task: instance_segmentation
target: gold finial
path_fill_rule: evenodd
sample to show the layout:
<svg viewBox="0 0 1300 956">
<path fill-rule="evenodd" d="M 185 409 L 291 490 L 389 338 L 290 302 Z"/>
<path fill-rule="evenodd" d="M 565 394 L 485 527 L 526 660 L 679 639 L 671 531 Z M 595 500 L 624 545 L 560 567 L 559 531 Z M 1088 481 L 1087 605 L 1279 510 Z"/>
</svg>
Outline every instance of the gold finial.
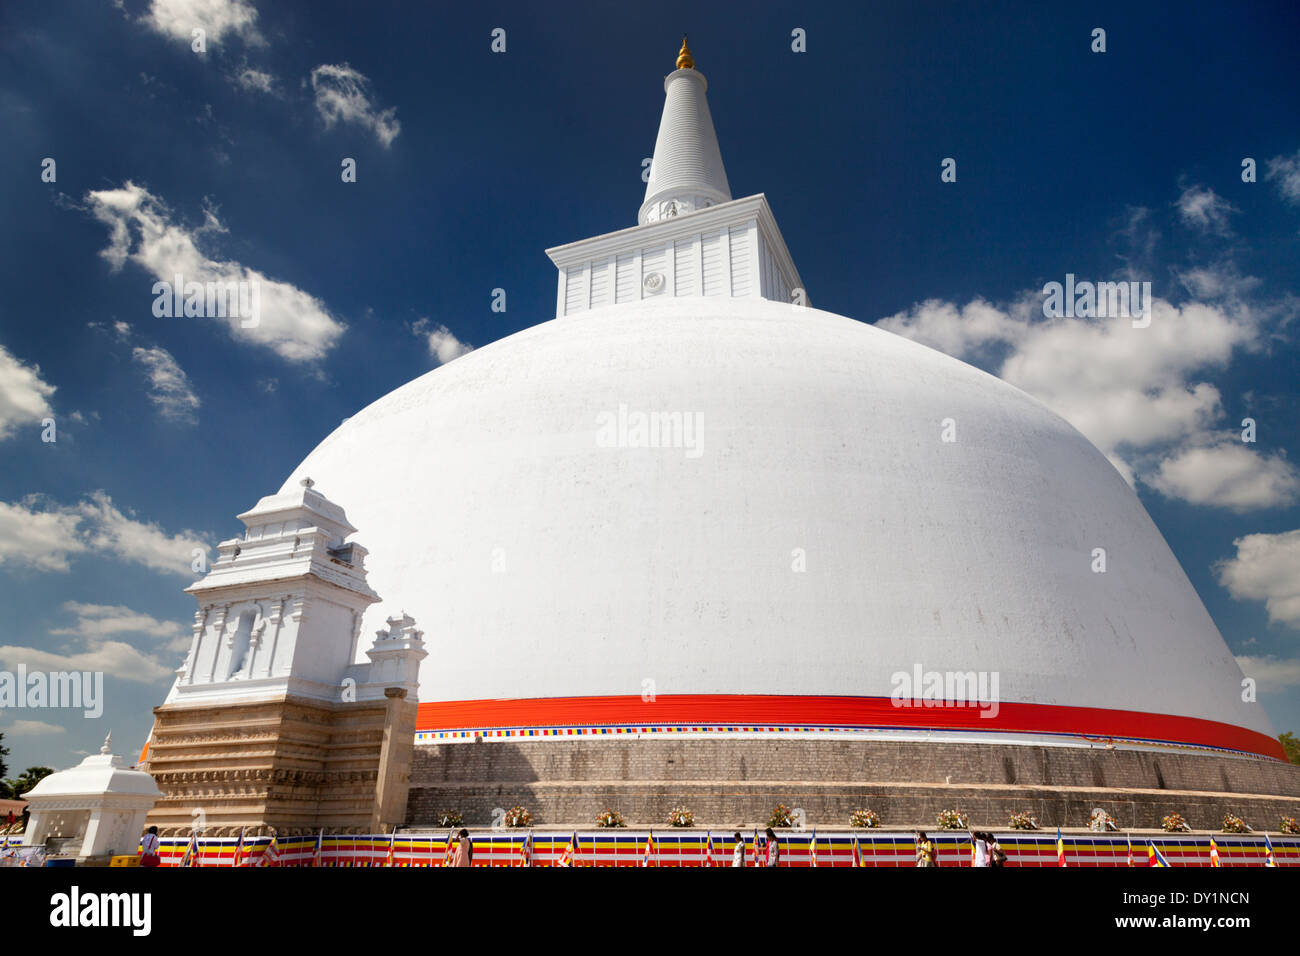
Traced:
<svg viewBox="0 0 1300 956">
<path fill-rule="evenodd" d="M 677 69 L 694 69 L 695 63 L 692 55 L 687 45 L 687 38 L 684 33 L 681 49 L 677 58 L 676 65 Z"/>
</svg>

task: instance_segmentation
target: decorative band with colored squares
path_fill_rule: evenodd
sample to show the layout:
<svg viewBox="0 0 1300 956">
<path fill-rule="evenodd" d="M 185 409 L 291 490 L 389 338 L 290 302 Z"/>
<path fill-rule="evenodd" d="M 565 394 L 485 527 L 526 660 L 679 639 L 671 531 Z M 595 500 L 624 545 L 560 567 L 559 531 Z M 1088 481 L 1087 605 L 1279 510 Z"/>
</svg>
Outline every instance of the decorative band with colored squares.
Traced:
<svg viewBox="0 0 1300 956">
<path fill-rule="evenodd" d="M 730 866 L 733 858 L 732 832 L 665 828 L 661 830 L 471 830 L 474 866 L 523 866 L 526 845 L 531 866 L 557 866 L 570 842 L 574 842 L 573 866 L 654 866 L 671 867 Z M 1275 867 L 1300 867 L 1300 837 L 1221 834 L 1088 834 L 1064 834 L 1065 866 L 1102 867 L 1149 866 L 1154 847 L 1170 866 L 1211 867 L 1211 838 L 1221 867 L 1266 866 L 1271 855 Z M 277 838 L 276 867 L 441 867 L 449 861 L 456 841 L 446 833 L 399 833 L 393 834 L 300 836 Z M 780 866 L 914 867 L 915 845 L 912 833 L 839 830 L 779 831 Z M 270 838 L 198 838 L 192 864 L 208 867 L 263 866 Z M 1012 867 L 1059 866 L 1055 833 L 1012 831 L 995 834 Z M 940 866 L 971 866 L 971 839 L 966 832 L 928 831 L 938 848 Z M 183 837 L 168 837 L 161 840 L 162 866 L 179 866 L 191 841 Z M 754 840 L 763 854 L 763 832 L 743 831 L 745 865 L 754 866 Z M 2 853 L 16 852 L 22 838 L 9 837 Z"/>
</svg>

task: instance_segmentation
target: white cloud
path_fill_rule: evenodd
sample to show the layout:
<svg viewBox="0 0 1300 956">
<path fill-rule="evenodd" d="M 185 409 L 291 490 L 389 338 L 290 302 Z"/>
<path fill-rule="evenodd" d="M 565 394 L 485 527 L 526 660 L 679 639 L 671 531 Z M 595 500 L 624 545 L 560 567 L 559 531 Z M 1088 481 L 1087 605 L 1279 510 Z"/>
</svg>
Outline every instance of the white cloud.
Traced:
<svg viewBox="0 0 1300 956">
<path fill-rule="evenodd" d="M 48 633 L 52 635 L 73 635 L 85 638 L 100 638 L 121 634 L 137 634 L 166 640 L 172 649 L 182 649 L 189 645 L 185 627 L 174 621 L 164 621 L 122 605 L 105 605 L 67 601 L 62 606 L 63 610 L 76 615 L 77 621 L 72 627 L 50 629 Z"/>
<path fill-rule="evenodd" d="M 193 549 L 200 548 L 208 552 L 199 535 L 190 530 L 170 536 L 156 523 L 139 521 L 116 508 L 107 492 L 96 491 L 76 509 L 88 521 L 88 546 L 108 556 L 139 564 L 161 572 L 192 576 Z"/>
<path fill-rule="evenodd" d="M 40 423 L 42 419 L 53 414 L 48 399 L 57 389 L 41 379 L 38 367 L 24 365 L 0 345 L 0 439 L 9 438 L 19 426 Z"/>
<path fill-rule="evenodd" d="M 1280 156 L 1269 159 L 1265 179 L 1271 181 L 1275 179 L 1284 198 L 1291 203 L 1300 205 L 1300 149 L 1292 156 Z"/>
<path fill-rule="evenodd" d="M 128 181 L 121 188 L 87 193 L 88 210 L 110 230 L 110 244 L 100 253 L 116 271 L 129 261 L 150 273 L 154 278 L 171 283 L 180 274 L 185 282 L 242 282 L 258 289 L 260 309 L 259 320 L 253 328 L 244 328 L 240 316 L 213 319 L 225 323 L 234 338 L 267 347 L 289 361 L 304 362 L 319 360 L 332 348 L 344 329 L 319 299 L 288 283 L 274 280 L 238 262 L 212 260 L 200 250 L 198 240 L 206 234 L 225 231 L 212 209 L 205 210 L 205 225 L 190 229 L 174 221 L 166 204 L 147 190 Z M 142 303 L 155 301 L 151 286 L 141 290 Z M 166 321 L 202 321 L 194 319 L 171 319 Z"/>
<path fill-rule="evenodd" d="M 135 347 L 132 353 L 133 361 L 144 369 L 150 381 L 149 397 L 163 418 L 177 423 L 193 425 L 197 423 L 197 410 L 201 404 L 191 385 L 188 377 L 168 351 L 160 347 L 147 348 Z"/>
<path fill-rule="evenodd" d="M 85 552 L 88 547 L 78 532 L 80 517 L 75 514 L 60 510 L 37 510 L 37 502 L 32 497 L 13 504 L 0 501 L 0 566 L 24 566 L 43 571 L 68 571 L 70 557 Z"/>
<path fill-rule="evenodd" d="M 1235 540 L 1236 555 L 1219 563 L 1216 567 L 1219 581 L 1235 599 L 1263 600 L 1271 621 L 1300 628 L 1300 529 L 1276 534 L 1250 534 Z"/>
<path fill-rule="evenodd" d="M 1164 494 L 1196 504 L 1219 506 L 1242 512 L 1254 509 L 1290 505 L 1300 494 L 1300 472 L 1281 455 L 1263 456 L 1240 442 L 1227 441 L 1216 445 L 1187 448 L 1161 461 L 1157 471 L 1149 480 L 1152 487 Z"/>
<path fill-rule="evenodd" d="M 932 299 L 877 322 L 879 326 L 983 367 L 1039 399 L 1075 426 L 1104 453 L 1131 485 L 1141 481 L 1169 496 L 1240 511 L 1289 504 L 1300 489 L 1300 472 L 1281 455 L 1266 456 L 1247 446 L 1232 446 L 1220 426 L 1225 417 L 1220 390 L 1205 379 L 1209 371 L 1228 367 L 1236 351 L 1260 349 L 1270 310 L 1245 304 L 1258 280 L 1239 274 L 1230 262 L 1180 273 L 1182 284 L 1204 298 L 1176 305 L 1157 297 L 1152 302 L 1150 327 L 1134 329 L 1130 318 L 1043 318 L 1041 294 L 1026 293 L 1005 308 L 977 299 L 964 306 Z"/>
<path fill-rule="evenodd" d="M 310 80 L 315 96 L 315 106 L 327 129 L 338 123 L 355 123 L 371 129 L 382 146 L 388 148 L 401 130 L 395 107 L 380 110 L 371 99 L 369 80 L 358 71 L 344 63 L 335 65 L 323 64 L 313 69 Z"/>
<path fill-rule="evenodd" d="M 277 86 L 274 76 L 268 72 L 245 66 L 238 72 L 231 75 L 231 79 L 234 84 L 245 91 L 258 92 L 270 95 L 277 95 Z"/>
<path fill-rule="evenodd" d="M 93 640 L 81 649 L 70 648 L 59 651 L 17 646 L 0 646 L 0 662 L 10 669 L 24 663 L 30 670 L 53 671 L 81 671 L 102 672 L 106 675 L 146 683 L 155 683 L 173 675 L 175 670 L 124 642 L 111 640 Z"/>
<path fill-rule="evenodd" d="M 1200 231 L 1225 236 L 1231 233 L 1230 216 L 1238 210 L 1210 188 L 1193 185 L 1185 188 L 1176 203 L 1183 223 Z"/>
<path fill-rule="evenodd" d="M 428 318 L 421 318 L 412 325 L 412 330 L 416 335 L 425 339 L 430 355 L 435 358 L 439 364 L 445 364 L 473 350 L 474 346 L 462 342 L 444 325 L 434 325 Z"/>
<path fill-rule="evenodd" d="M 241 37 L 245 42 L 256 45 L 264 42 L 256 28 L 257 10 L 245 0 L 151 0 L 150 6 L 141 21 L 162 35 L 191 44 L 193 29 L 204 29 L 207 41 L 220 41 L 228 32 Z"/>
<path fill-rule="evenodd" d="M 1237 656 L 1236 661 L 1244 676 L 1251 678 L 1264 687 L 1300 687 L 1300 659 L 1284 659 L 1268 656 L 1263 657 Z"/>
<path fill-rule="evenodd" d="M 1225 365 L 1235 347 L 1253 339 L 1253 326 L 1212 307 L 1195 303 L 1180 309 L 1158 298 L 1153 304 L 1150 328 L 1134 329 L 1130 318 L 1081 319 L 1077 318 L 1042 319 L 1021 306 L 999 311 L 979 299 L 963 308 L 932 300 L 880 321 L 879 326 L 967 360 L 979 361 L 982 352 L 1005 356 L 990 363 L 998 376 L 1044 401 L 1108 454 L 1127 446 L 1143 447 L 1184 437 L 1206 427 L 1220 412 L 1220 393 L 1209 383 L 1188 381 L 1189 376 L 1204 367 Z"/>
<path fill-rule="evenodd" d="M 22 719 L 15 720 L 13 724 L 3 730 L 10 739 L 27 736 L 37 736 L 61 734 L 66 732 L 65 727 L 37 720 L 31 720 Z"/>
<path fill-rule="evenodd" d="M 139 521 L 119 510 L 105 492 L 99 490 L 74 506 L 54 505 L 36 496 L 29 496 L 16 503 L 0 502 L 0 565 L 27 567 L 41 571 L 68 571 L 70 557 L 93 553 L 112 560 L 139 564 L 161 572 L 190 576 L 194 548 L 207 549 L 199 535 L 191 531 L 169 536 L 157 523 Z"/>
</svg>

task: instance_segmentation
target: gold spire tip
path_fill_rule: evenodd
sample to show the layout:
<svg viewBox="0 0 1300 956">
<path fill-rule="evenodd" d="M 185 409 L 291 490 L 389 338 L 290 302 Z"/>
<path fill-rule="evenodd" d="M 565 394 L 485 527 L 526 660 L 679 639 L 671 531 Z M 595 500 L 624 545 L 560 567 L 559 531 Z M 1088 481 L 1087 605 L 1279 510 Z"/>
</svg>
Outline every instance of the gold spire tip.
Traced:
<svg viewBox="0 0 1300 956">
<path fill-rule="evenodd" d="M 687 38 L 685 34 L 683 36 L 682 46 L 676 61 L 676 65 L 677 69 L 694 69 L 695 63 L 692 55 L 687 45 Z"/>
</svg>

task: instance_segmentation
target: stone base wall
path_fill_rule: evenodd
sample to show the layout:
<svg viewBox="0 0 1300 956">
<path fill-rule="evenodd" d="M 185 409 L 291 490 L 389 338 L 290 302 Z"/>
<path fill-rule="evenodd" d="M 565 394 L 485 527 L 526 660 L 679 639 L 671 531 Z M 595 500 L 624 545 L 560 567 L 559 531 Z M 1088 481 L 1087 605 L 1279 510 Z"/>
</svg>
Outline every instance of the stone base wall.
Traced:
<svg viewBox="0 0 1300 956">
<path fill-rule="evenodd" d="M 523 804 L 540 825 L 590 826 L 603 808 L 618 809 L 630 824 L 663 825 L 672 806 L 686 804 L 699 824 L 719 827 L 764 824 L 776 803 L 804 809 L 807 825 L 844 826 L 854 808 L 871 807 L 889 827 L 932 827 L 940 809 L 965 809 L 976 827 L 1005 827 L 1011 812 L 1030 811 L 1044 827 L 1085 825 L 1093 807 L 1104 807 L 1123 828 L 1155 828 L 1164 815 L 1177 810 L 1196 829 L 1219 829 L 1228 810 L 1260 829 L 1277 829 L 1280 815 L 1300 816 L 1300 767 L 1276 762 L 1214 755 L 1001 744 L 906 741 L 711 738 L 707 739 L 641 739 L 447 744 L 416 746 L 406 820 L 410 825 L 431 824 L 441 810 L 458 809 L 468 825 L 490 825 L 494 809 Z"/>
<path fill-rule="evenodd" d="M 395 695 L 382 702 L 332 704 L 290 696 L 264 702 L 214 705 L 165 705 L 155 708 L 155 725 L 145 765 L 164 794 L 145 820 L 165 834 L 189 834 L 199 810 L 208 836 L 235 835 L 244 827 L 252 837 L 274 828 L 281 836 L 305 832 L 381 832 L 401 822 L 406 802 L 416 705 Z"/>
</svg>

